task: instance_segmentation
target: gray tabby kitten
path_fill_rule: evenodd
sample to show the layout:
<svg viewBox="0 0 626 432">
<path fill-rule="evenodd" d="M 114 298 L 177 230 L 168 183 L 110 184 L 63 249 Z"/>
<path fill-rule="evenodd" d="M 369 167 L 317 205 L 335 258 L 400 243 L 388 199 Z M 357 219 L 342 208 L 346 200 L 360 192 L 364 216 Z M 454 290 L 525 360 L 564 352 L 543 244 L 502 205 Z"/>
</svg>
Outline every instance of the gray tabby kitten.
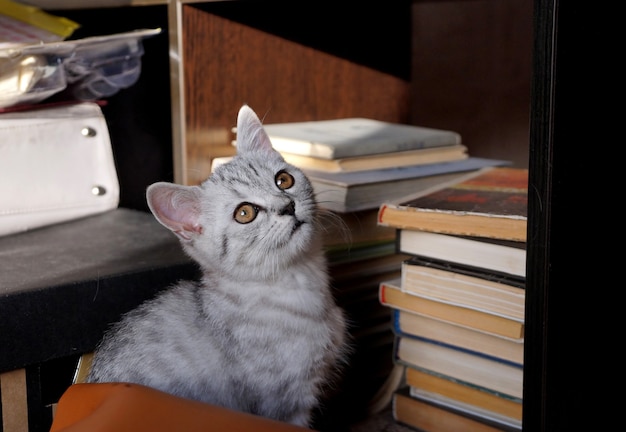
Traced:
<svg viewBox="0 0 626 432">
<path fill-rule="evenodd" d="M 105 336 L 96 350 L 88 382 L 130 382 L 146 385 L 175 395 L 219 405 L 303 426 L 310 426 L 312 412 L 318 404 L 324 388 L 336 375 L 339 366 L 346 361 L 346 324 L 342 310 L 336 305 L 330 291 L 325 258 L 320 242 L 318 211 L 312 187 L 303 172 L 288 163 L 273 149 L 260 121 L 252 109 L 244 105 L 239 112 L 237 124 L 237 154 L 232 161 L 221 166 L 200 186 L 184 186 L 161 182 L 151 185 L 147 191 L 148 204 L 156 219 L 178 236 L 186 253 L 200 264 L 203 275 L 200 282 L 181 282 L 127 314 Z"/>
</svg>

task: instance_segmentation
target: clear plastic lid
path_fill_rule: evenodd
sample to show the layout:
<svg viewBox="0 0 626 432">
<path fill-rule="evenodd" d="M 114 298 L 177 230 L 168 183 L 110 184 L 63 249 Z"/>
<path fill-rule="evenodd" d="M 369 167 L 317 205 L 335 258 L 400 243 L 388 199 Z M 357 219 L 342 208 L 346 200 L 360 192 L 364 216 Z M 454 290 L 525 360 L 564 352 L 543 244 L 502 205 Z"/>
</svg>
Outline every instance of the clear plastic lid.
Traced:
<svg viewBox="0 0 626 432">
<path fill-rule="evenodd" d="M 8 47 L 0 50 L 0 108 L 23 104 L 37 103 L 67 88 L 77 100 L 88 101 L 110 96 L 121 89 L 129 87 L 137 81 L 141 73 L 141 58 L 144 53 L 142 40 L 160 33 L 162 29 L 144 29 L 104 36 L 91 37 L 72 41 L 66 41 Z"/>
</svg>

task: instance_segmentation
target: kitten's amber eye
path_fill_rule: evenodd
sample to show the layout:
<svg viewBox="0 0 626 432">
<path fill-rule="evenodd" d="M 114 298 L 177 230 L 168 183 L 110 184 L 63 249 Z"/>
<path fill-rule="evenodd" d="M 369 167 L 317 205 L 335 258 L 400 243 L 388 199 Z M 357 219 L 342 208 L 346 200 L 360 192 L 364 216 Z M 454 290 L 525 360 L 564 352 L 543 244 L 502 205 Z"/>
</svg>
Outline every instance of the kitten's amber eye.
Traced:
<svg viewBox="0 0 626 432">
<path fill-rule="evenodd" d="M 252 222 L 257 216 L 260 208 L 250 203 L 245 202 L 239 205 L 236 209 L 234 215 L 234 219 L 238 222 L 242 224 L 246 224 Z"/>
<path fill-rule="evenodd" d="M 275 180 L 276 184 L 281 190 L 285 190 L 290 188 L 294 185 L 295 181 L 294 177 L 285 171 L 281 171 L 276 175 Z"/>
</svg>

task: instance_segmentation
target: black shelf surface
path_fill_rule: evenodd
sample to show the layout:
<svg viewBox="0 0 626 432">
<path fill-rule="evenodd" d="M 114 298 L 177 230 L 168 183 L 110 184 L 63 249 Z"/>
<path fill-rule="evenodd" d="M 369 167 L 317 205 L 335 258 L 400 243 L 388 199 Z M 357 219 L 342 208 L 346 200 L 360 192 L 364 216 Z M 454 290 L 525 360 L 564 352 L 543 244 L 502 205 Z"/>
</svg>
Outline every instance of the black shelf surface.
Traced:
<svg viewBox="0 0 626 432">
<path fill-rule="evenodd" d="M 119 208 L 102 214 L 27 232 L 0 238 L 0 372 L 19 368 L 93 350 L 108 326 L 119 319 L 122 314 L 181 279 L 195 279 L 200 275 L 196 264 L 184 254 L 177 238 L 157 222 L 151 214 L 141 211 Z"/>
</svg>

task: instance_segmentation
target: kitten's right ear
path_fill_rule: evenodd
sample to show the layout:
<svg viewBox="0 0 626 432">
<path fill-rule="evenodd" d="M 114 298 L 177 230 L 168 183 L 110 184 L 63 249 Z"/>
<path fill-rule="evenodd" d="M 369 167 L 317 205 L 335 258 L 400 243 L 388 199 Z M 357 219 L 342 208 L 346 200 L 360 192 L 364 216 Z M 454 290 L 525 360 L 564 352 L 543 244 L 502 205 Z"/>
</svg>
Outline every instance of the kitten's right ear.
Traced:
<svg viewBox="0 0 626 432">
<path fill-rule="evenodd" d="M 237 121 L 237 151 L 247 151 L 253 149 L 274 152 L 271 141 L 265 130 L 261 121 L 253 110 L 247 105 L 243 105 L 239 111 Z"/>
<path fill-rule="evenodd" d="M 197 186 L 185 186 L 164 182 L 159 182 L 149 186 L 146 193 L 148 205 L 154 216 L 160 223 L 173 232 L 183 240 L 190 240 L 196 235 L 202 233 L 203 228 L 200 224 L 200 216 L 201 212 L 200 203 L 200 193 L 201 189 Z"/>
</svg>

